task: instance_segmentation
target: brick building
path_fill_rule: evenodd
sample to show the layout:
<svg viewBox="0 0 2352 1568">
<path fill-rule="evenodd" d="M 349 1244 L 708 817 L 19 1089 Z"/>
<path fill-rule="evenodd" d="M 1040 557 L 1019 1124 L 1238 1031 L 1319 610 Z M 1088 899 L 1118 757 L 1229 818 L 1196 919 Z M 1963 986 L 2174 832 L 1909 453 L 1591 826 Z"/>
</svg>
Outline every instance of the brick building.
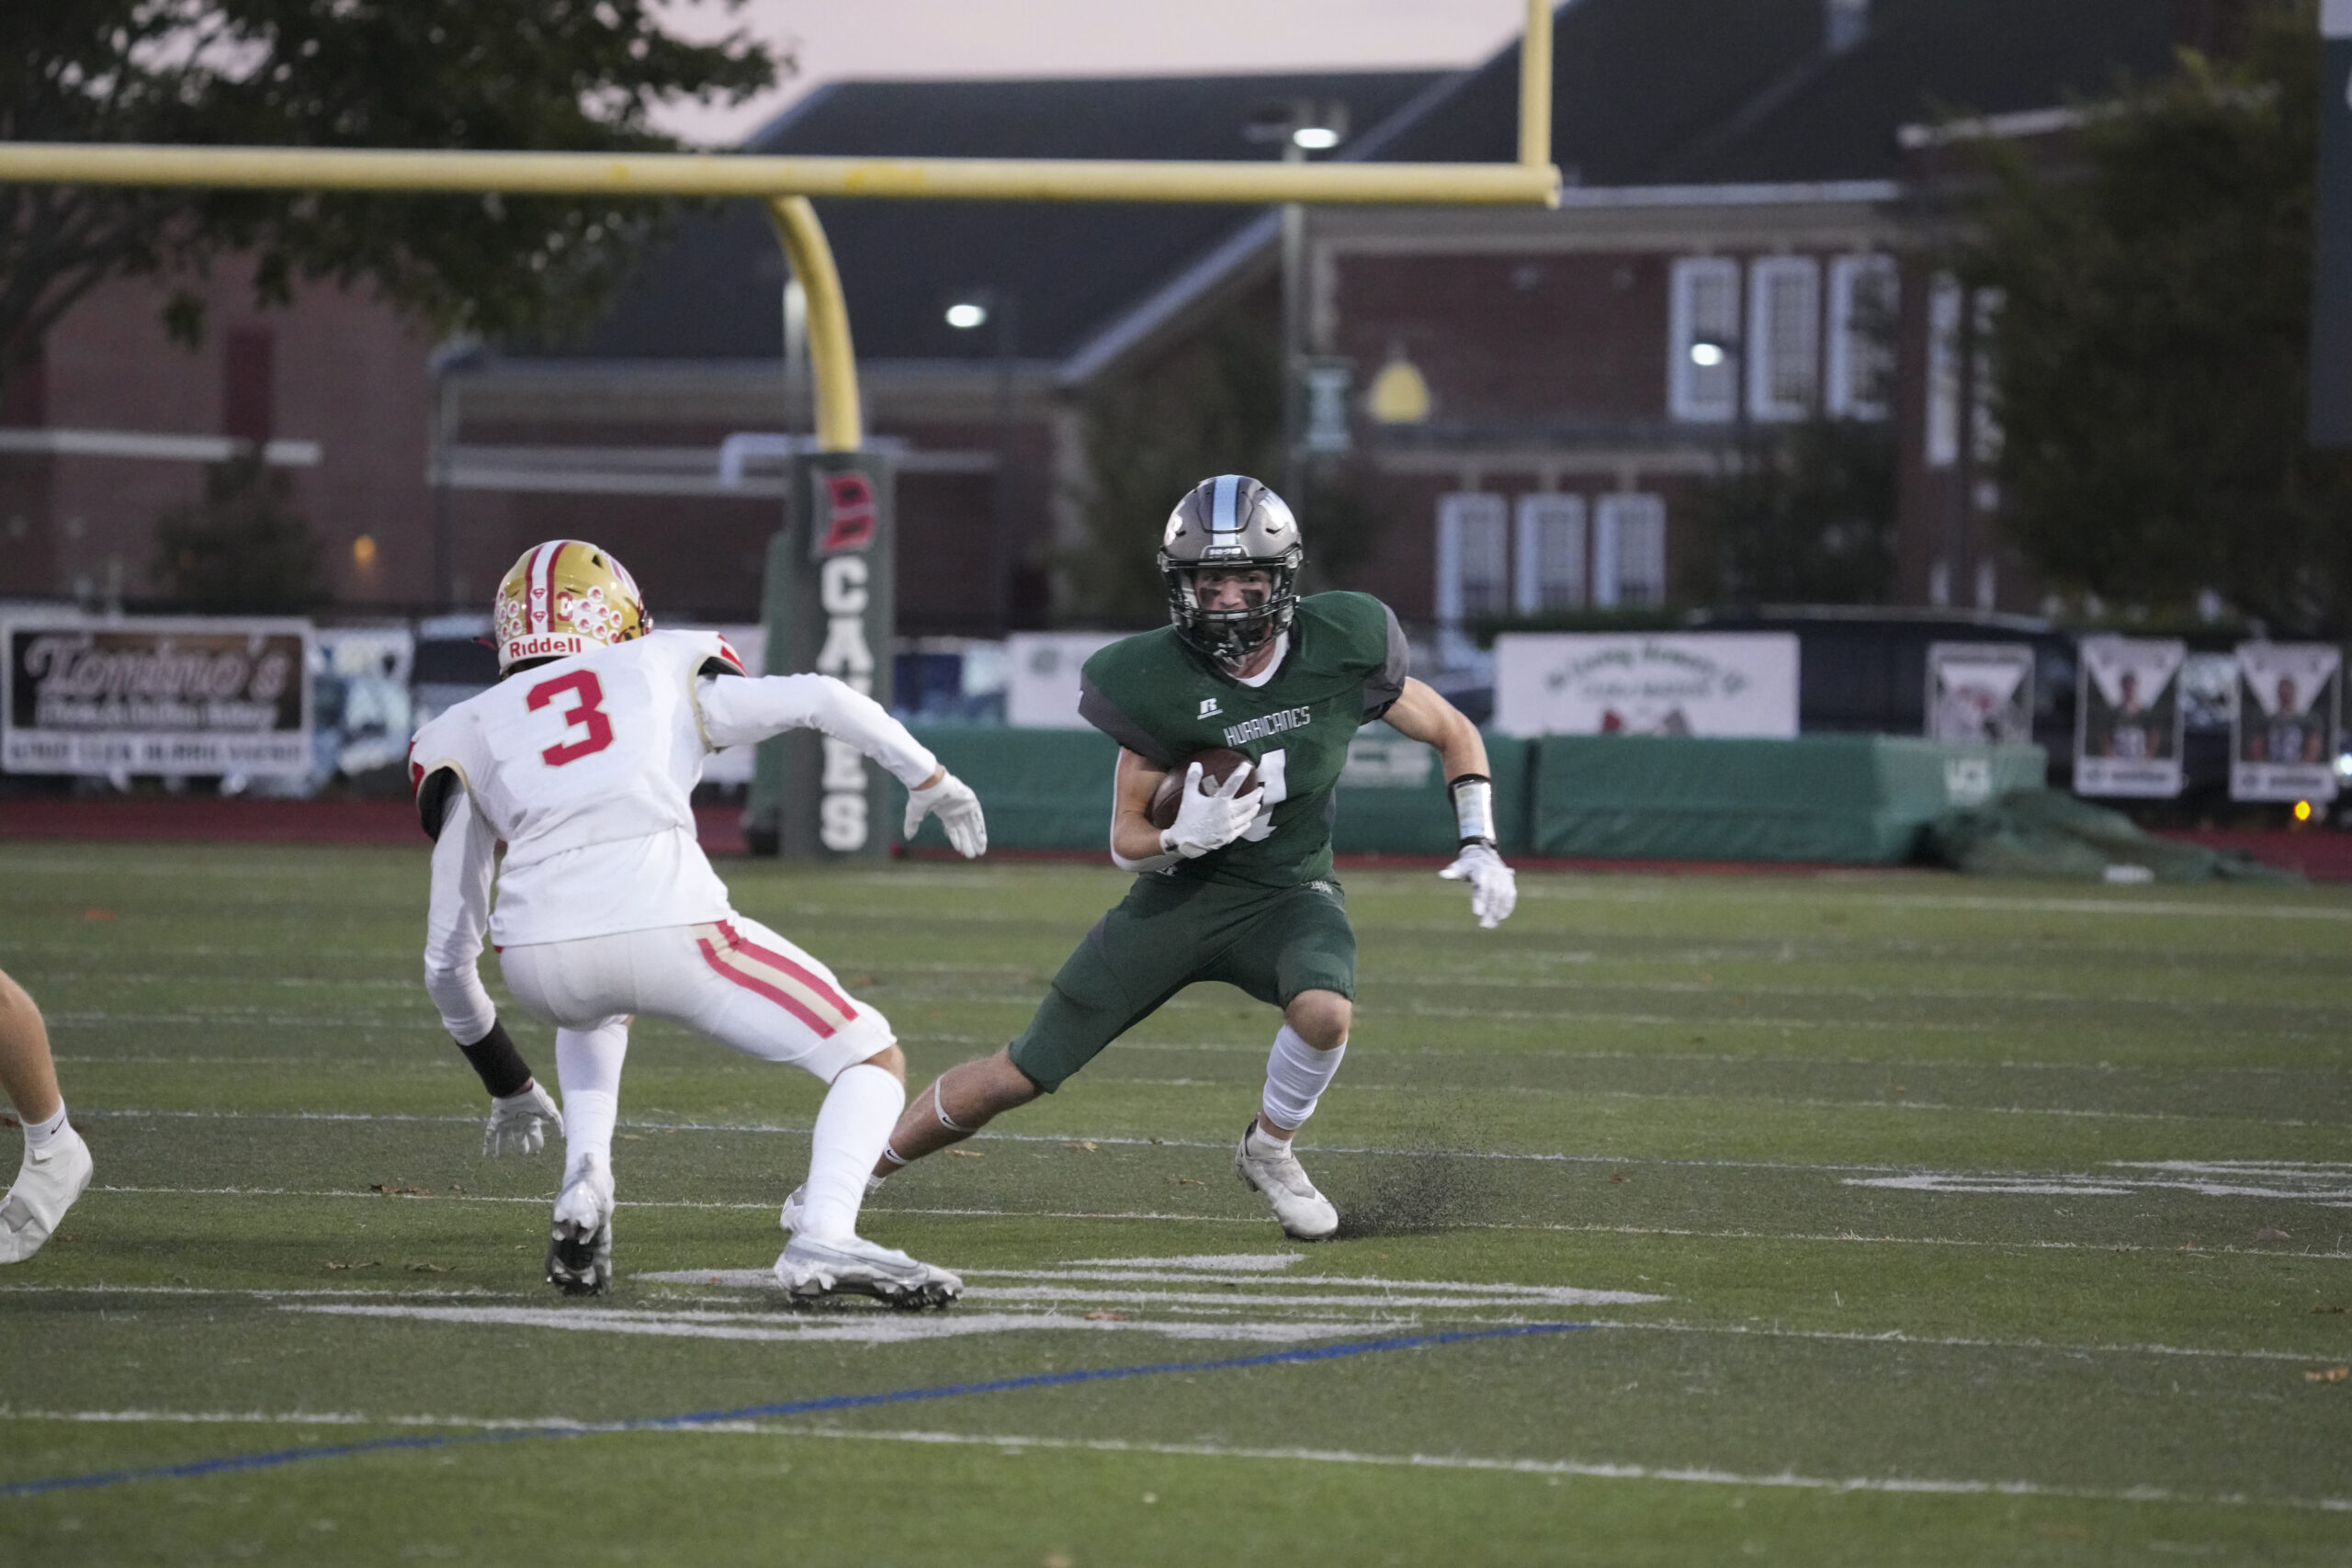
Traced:
<svg viewBox="0 0 2352 1568">
<path fill-rule="evenodd" d="M 41 359 L 0 385 L 0 597 L 77 597 L 93 604 L 150 598 L 156 590 L 148 574 L 157 518 L 201 495 L 206 466 L 254 448 L 290 480 L 291 501 L 319 533 L 325 575 L 339 602 L 354 605 L 421 604 L 428 598 L 433 503 L 426 478 L 429 333 L 364 294 L 305 285 L 290 309 L 256 310 L 245 270 L 232 261 L 207 277 L 177 281 L 203 300 L 209 328 L 194 348 L 170 341 L 162 318 L 173 287 L 146 280 L 116 280 L 93 291 L 50 333 Z"/>
<path fill-rule="evenodd" d="M 1965 114 L 2001 132 L 2045 130 L 2070 101 L 2169 68 L 2175 43 L 2206 41 L 2222 0 L 1575 0 L 1556 12 L 1554 150 L 1569 183 L 1559 209 L 1308 209 L 1295 243 L 1296 350 L 1318 369 L 1348 372 L 1346 399 L 1328 405 L 1393 519 L 1352 577 L 1420 623 L 1657 604 L 1672 591 L 1689 493 L 1744 439 L 1818 412 L 1892 423 L 1901 457 L 1898 597 L 1908 604 L 2030 608 L 2039 592 L 1997 544 L 1968 326 L 1983 311 L 1938 272 L 1949 224 L 1950 134 L 1923 129 Z M 375 305 L 318 291 L 266 321 L 217 284 L 220 328 L 195 361 L 162 345 L 152 298 L 122 285 L 74 312 L 0 421 L 0 592 L 67 592 L 120 558 L 135 572 L 155 511 L 196 482 L 187 457 L 102 456 L 73 430 L 271 441 L 323 532 L 345 603 L 475 602 L 524 545 L 554 533 L 596 536 L 631 561 L 657 602 L 729 618 L 750 614 L 782 484 L 763 440 L 808 428 L 809 400 L 786 364 L 783 263 L 762 214 L 748 204 L 688 220 L 582 343 L 564 353 L 443 355 Z M 1227 207 L 820 202 L 847 287 L 870 433 L 899 456 L 901 628 L 976 635 L 1089 616 L 1061 561 L 1083 535 L 1087 398 L 1113 378 L 1146 376 L 1211 330 L 1241 322 L 1274 353 L 1284 249 L 1279 212 Z M 1179 158 L 1272 158 L 1269 111 L 1330 127 L 1344 160 L 1483 160 L 1514 155 L 1517 48 L 1467 72 L 1098 81 L 848 83 L 816 90 L 748 144 L 766 152 Z M 753 437 L 739 483 L 720 477 L 727 437 Z"/>
</svg>

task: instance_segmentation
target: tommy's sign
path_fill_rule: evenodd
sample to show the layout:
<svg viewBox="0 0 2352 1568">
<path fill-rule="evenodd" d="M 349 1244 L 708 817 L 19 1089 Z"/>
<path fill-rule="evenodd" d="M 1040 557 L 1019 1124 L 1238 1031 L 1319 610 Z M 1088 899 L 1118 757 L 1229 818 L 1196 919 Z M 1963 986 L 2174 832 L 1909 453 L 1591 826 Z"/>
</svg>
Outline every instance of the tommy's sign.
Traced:
<svg viewBox="0 0 2352 1568">
<path fill-rule="evenodd" d="M 816 671 L 888 705 L 890 699 L 888 654 L 894 631 L 892 493 L 886 461 L 871 453 L 818 453 L 794 459 L 786 528 L 770 544 L 763 615 L 768 629 L 768 673 Z M 891 782 L 851 744 L 812 731 L 797 731 L 760 746 L 746 818 L 747 835 L 755 848 L 797 855 L 877 855 L 888 850 Z"/>
<path fill-rule="evenodd" d="M 311 767 L 311 706 L 308 685 L 310 624 L 301 620 L 92 619 L 46 613 L 0 625 L 7 665 L 6 701 L 0 707 L 0 771 L 20 773 L 306 774 Z"/>
</svg>

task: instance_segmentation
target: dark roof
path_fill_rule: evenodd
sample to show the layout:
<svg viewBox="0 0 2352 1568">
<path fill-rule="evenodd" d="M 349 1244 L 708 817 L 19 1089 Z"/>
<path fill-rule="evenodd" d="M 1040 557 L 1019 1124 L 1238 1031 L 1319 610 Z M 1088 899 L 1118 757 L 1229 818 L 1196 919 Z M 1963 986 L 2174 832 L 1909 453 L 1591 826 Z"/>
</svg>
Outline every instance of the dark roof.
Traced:
<svg viewBox="0 0 2352 1568">
<path fill-rule="evenodd" d="M 1589 185 L 1650 185 L 1656 166 L 1713 128 L 1818 49 L 1823 32 L 1822 0 L 1572 0 L 1555 11 L 1553 154 L 1570 182 Z M 1516 158 L 1521 46 L 1514 40 L 1377 152 L 1378 161 L 1444 162 L 1506 161 Z"/>
<path fill-rule="evenodd" d="M 2150 0 L 1873 0 L 1860 41 L 1834 54 L 1826 47 L 1825 0 L 1570 0 L 1555 11 L 1554 154 L 1569 184 L 1607 186 L 1808 182 L 1900 177 L 1897 130 L 1955 113 L 1990 114 L 2053 107 L 2107 91 L 2122 71 L 2145 78 L 2170 69 L 2175 7 Z M 1515 158 L 1520 47 L 1515 41 L 1459 83 L 1374 155 L 1380 161 L 1487 161 Z"/>
<path fill-rule="evenodd" d="M 989 285 L 1018 299 L 1018 355 L 1059 360 L 1124 310 L 1257 216 L 1260 208 L 1167 204 L 846 200 L 817 203 L 848 293 L 855 350 L 868 359 L 990 358 L 997 352 L 995 327 L 959 332 L 944 324 L 943 307 L 969 287 Z M 1355 130 L 1374 126 L 1444 78 L 1442 73 L 1413 72 L 1031 81 L 847 82 L 821 88 L 752 139 L 746 152 L 806 154 L 1249 160 L 1277 157 L 1278 148 L 1245 139 L 1242 128 L 1262 105 L 1298 97 L 1345 104 Z M 780 353 L 779 254 L 763 212 L 747 202 L 689 221 L 572 354 L 601 358 L 770 358 Z"/>
<path fill-rule="evenodd" d="M 2154 0 L 1874 0 L 1861 39 L 1838 53 L 1826 49 L 1824 0 L 1568 0 L 1555 12 L 1554 155 L 1570 184 L 1602 186 L 1894 179 L 1903 174 L 1895 132 L 1906 123 L 2052 107 L 2104 92 L 2123 72 L 2147 78 L 2170 68 L 2175 7 Z M 753 138 L 747 151 L 807 154 L 1252 159 L 1277 155 L 1240 129 L 1261 105 L 1297 97 L 1346 102 L 1356 135 L 1339 155 L 1383 161 L 1483 162 L 1515 158 L 1520 48 L 1516 41 L 1473 71 L 1009 81 L 851 82 L 819 89 Z M 848 290 L 855 347 L 862 360 L 989 358 L 997 352 L 994 329 L 958 333 L 944 324 L 944 305 L 972 286 L 992 286 L 1017 298 L 1020 358 L 1063 360 L 1241 231 L 1264 209 L 1162 204 L 828 201 L 818 204 Z M 573 353 L 599 358 L 768 359 L 779 354 L 781 262 L 763 213 L 745 203 L 689 221 Z"/>
<path fill-rule="evenodd" d="M 2145 81 L 2173 69 L 2174 7 L 2132 0 L 1876 0 L 1868 31 L 1852 49 L 1834 56 L 1818 55 L 1794 74 L 1787 91 L 1758 105 L 1720 135 L 1695 144 L 1660 168 L 1661 184 L 1896 178 L 1903 171 L 1895 133 L 1905 123 L 1928 123 L 1955 115 L 1991 115 L 2052 107 L 2108 95 L 2124 73 Z"/>
</svg>

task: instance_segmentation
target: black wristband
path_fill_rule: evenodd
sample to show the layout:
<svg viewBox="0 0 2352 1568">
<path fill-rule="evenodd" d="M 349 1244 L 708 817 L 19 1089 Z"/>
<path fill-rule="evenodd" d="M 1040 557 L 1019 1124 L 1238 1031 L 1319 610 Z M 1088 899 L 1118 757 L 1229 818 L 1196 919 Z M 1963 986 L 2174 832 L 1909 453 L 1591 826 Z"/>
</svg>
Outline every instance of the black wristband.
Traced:
<svg viewBox="0 0 2352 1568">
<path fill-rule="evenodd" d="M 478 1074 L 485 1089 L 492 1098 L 505 1098 L 520 1092 L 533 1081 L 533 1074 L 501 1023 L 494 1021 L 489 1032 L 472 1044 L 459 1043 L 458 1048 Z"/>
</svg>

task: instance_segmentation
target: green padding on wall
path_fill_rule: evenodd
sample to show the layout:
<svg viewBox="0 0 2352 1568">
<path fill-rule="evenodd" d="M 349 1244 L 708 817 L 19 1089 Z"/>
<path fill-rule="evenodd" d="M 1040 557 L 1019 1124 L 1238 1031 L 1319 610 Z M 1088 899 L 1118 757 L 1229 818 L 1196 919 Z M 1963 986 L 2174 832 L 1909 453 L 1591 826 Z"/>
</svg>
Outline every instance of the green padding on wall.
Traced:
<svg viewBox="0 0 2352 1568">
<path fill-rule="evenodd" d="M 2041 748 L 1953 745 L 1905 738 L 1831 735 L 1782 740 L 1636 737 L 1551 737 L 1536 742 L 1533 853 L 1578 857 L 1897 863 L 1911 858 L 1923 825 L 1940 813 L 2044 784 L 2047 759 Z"/>
<path fill-rule="evenodd" d="M 1097 731 L 1018 728 L 997 726 L 921 727 L 913 732 L 946 768 L 973 787 L 982 800 L 991 848 L 1091 851 L 1107 856 L 1117 745 Z M 935 822 L 926 822 L 915 842 L 944 846 L 944 834 Z M 903 812 L 903 791 L 895 795 Z M 888 824 L 894 835 L 900 823 Z"/>
<path fill-rule="evenodd" d="M 1027 729 L 993 726 L 918 728 L 914 734 L 948 769 L 974 787 L 984 803 L 991 848 L 1071 850 L 1107 853 L 1116 745 L 1094 730 Z M 1334 846 L 1342 853 L 1452 855 L 1457 833 L 1435 751 L 1381 725 L 1368 726 L 1353 744 L 1339 795 Z M 1526 852 L 1532 741 L 1487 736 L 1501 845 L 1506 855 Z M 944 836 L 935 823 L 926 823 L 916 842 L 944 845 Z M 904 792 L 895 792 L 896 809 L 903 811 Z"/>
</svg>

